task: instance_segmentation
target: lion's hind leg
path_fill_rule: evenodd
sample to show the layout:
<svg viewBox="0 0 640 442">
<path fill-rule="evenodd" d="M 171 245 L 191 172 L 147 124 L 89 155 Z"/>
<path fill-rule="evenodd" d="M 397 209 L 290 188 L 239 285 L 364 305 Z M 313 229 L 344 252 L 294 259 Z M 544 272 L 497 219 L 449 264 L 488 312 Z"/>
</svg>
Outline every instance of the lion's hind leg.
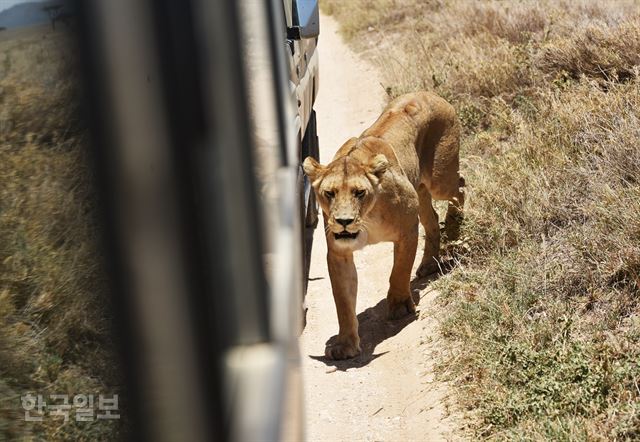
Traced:
<svg viewBox="0 0 640 442">
<path fill-rule="evenodd" d="M 436 272 L 439 268 L 438 264 L 438 260 L 440 244 L 440 233 L 438 220 L 438 216 L 432 204 L 432 197 L 425 184 L 420 184 L 418 188 L 419 208 L 419 215 L 420 221 L 424 228 L 425 232 L 425 245 L 424 252 L 421 263 L 416 273 L 418 277 L 423 277 Z"/>
<path fill-rule="evenodd" d="M 463 220 L 463 211 L 465 199 L 465 195 L 463 187 L 465 186 L 465 182 L 464 177 L 460 176 L 456 195 L 448 199 L 449 201 L 445 221 L 444 230 L 448 240 L 457 240 L 460 235 L 460 227 Z"/>
</svg>

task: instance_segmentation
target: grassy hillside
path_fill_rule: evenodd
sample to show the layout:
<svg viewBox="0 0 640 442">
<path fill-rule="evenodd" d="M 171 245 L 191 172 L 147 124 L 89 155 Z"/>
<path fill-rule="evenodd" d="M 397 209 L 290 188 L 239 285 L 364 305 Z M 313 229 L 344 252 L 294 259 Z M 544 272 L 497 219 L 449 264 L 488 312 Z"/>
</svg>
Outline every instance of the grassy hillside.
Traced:
<svg viewBox="0 0 640 442">
<path fill-rule="evenodd" d="M 73 66 L 73 52 L 61 32 L 55 33 L 41 29 L 21 32 L 0 40 L 0 440 L 114 440 L 119 435 L 120 421 L 76 422 L 72 413 L 68 422 L 46 415 L 41 423 L 25 423 L 20 397 L 28 392 L 42 395 L 47 403 L 49 394 L 88 395 L 96 395 L 118 393 L 119 382 L 109 326 L 104 274 L 97 246 L 98 234 L 94 218 L 95 206 L 91 177 L 86 165 L 86 134 L 77 116 L 77 80 Z"/>
<path fill-rule="evenodd" d="M 325 0 L 321 5 L 340 22 L 344 35 L 369 58 L 380 63 L 389 97 L 420 89 L 434 90 L 456 106 L 465 131 L 462 142 L 462 173 L 466 176 L 468 200 L 462 241 L 446 245 L 444 252 L 459 262 L 455 269 L 436 283 L 448 313 L 441 332 L 452 341 L 453 355 L 442 363 L 442 375 L 454 378 L 460 404 L 469 412 L 473 438 L 520 440 L 637 440 L 640 436 L 640 73 L 640 5 L 634 2 L 525 0 L 518 2 L 419 0 Z"/>
</svg>

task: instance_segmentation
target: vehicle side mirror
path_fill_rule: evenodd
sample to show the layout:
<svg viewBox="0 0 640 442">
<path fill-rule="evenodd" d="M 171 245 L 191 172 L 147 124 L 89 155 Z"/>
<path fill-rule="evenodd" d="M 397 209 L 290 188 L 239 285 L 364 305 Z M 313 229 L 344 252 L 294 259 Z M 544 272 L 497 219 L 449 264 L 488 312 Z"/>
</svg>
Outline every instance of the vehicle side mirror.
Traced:
<svg viewBox="0 0 640 442">
<path fill-rule="evenodd" d="M 319 15 L 318 0 L 293 0 L 293 26 L 287 29 L 287 38 L 293 40 L 297 40 L 317 37 L 319 34 Z"/>
</svg>

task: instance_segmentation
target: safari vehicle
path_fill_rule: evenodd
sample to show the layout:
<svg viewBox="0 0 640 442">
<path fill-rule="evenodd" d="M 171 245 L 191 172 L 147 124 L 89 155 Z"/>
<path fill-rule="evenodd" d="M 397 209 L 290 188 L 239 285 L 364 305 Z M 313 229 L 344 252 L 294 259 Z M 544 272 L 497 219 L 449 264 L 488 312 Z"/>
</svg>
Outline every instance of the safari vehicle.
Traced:
<svg viewBox="0 0 640 442">
<path fill-rule="evenodd" d="M 111 0 L 91 2 L 78 2 L 80 39 L 87 83 L 98 185 L 104 197 L 109 261 L 115 283 L 114 300 L 121 333 L 128 392 L 126 400 L 132 440 L 209 440 L 303 440 L 302 396 L 297 338 L 301 324 L 300 311 L 305 275 L 303 232 L 317 224 L 317 207 L 299 164 L 306 155 L 319 156 L 313 103 L 318 89 L 318 8 L 316 0 Z"/>
<path fill-rule="evenodd" d="M 297 113 L 294 123 L 294 129 L 298 136 L 297 140 L 300 144 L 298 150 L 300 164 L 308 155 L 319 160 L 319 147 L 317 133 L 316 115 L 313 108 L 319 84 L 317 47 L 319 31 L 319 21 L 317 0 L 283 0 L 287 33 L 287 43 L 288 47 L 287 56 L 291 88 L 295 93 L 295 101 L 297 105 Z M 304 267 L 303 283 L 305 293 L 307 284 L 313 233 L 318 221 L 318 206 L 308 178 L 300 169 L 298 180 L 300 189 L 301 199 L 302 222 L 304 227 L 303 251 Z"/>
</svg>

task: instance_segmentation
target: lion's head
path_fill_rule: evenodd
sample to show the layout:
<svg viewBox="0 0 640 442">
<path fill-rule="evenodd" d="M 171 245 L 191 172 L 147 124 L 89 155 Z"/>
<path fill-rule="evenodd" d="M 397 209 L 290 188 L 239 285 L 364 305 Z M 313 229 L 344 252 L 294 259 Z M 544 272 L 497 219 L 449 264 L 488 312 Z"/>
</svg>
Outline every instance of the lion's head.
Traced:
<svg viewBox="0 0 640 442">
<path fill-rule="evenodd" d="M 334 241 L 334 246 L 354 250 L 364 247 L 367 243 L 367 227 L 364 217 L 374 206 L 382 177 L 390 165 L 384 154 L 373 154 L 364 160 L 349 155 L 341 156 L 324 167 L 311 157 L 307 157 L 303 163 L 304 170 L 311 182 L 320 205 L 326 217 L 326 233 L 330 241 Z"/>
</svg>

